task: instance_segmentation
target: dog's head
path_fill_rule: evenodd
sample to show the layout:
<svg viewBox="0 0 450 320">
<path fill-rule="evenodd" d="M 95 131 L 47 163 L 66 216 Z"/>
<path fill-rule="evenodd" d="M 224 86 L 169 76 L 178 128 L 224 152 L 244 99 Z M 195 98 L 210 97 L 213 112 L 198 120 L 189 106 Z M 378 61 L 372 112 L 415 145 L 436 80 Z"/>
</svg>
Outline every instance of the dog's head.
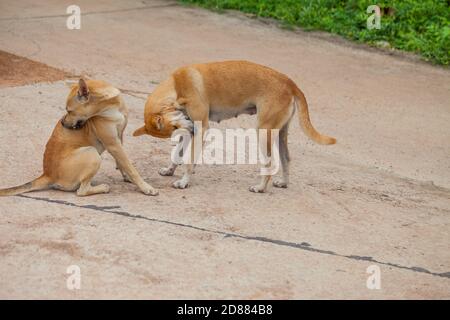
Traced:
<svg viewBox="0 0 450 320">
<path fill-rule="evenodd" d="M 193 131 L 193 124 L 182 107 L 174 101 L 170 99 L 166 101 L 156 103 L 149 98 L 147 101 L 145 109 L 145 125 L 134 132 L 132 136 L 139 136 L 145 134 L 160 138 L 169 138 L 176 129 L 185 129 L 191 132 Z"/>
<path fill-rule="evenodd" d="M 78 129 L 82 128 L 88 119 L 92 117 L 100 114 L 115 103 L 110 99 L 118 98 L 121 92 L 104 81 L 96 80 L 88 80 L 80 79 L 78 84 L 72 86 L 66 102 L 66 113 L 61 120 L 62 125 L 66 128 L 71 129 Z"/>
</svg>

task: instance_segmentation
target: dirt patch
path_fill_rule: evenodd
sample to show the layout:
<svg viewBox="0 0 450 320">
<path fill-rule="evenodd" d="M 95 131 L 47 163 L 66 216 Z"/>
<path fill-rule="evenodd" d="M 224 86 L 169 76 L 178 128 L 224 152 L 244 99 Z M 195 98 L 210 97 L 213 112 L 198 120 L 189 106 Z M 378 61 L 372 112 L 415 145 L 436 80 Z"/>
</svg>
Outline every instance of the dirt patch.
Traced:
<svg viewBox="0 0 450 320">
<path fill-rule="evenodd" d="M 14 55 L 0 50 L 0 87 L 18 86 L 40 82 L 52 82 L 65 79 L 69 74 L 61 70 L 54 68 L 42 63 L 30 60 L 26 58 Z"/>
</svg>

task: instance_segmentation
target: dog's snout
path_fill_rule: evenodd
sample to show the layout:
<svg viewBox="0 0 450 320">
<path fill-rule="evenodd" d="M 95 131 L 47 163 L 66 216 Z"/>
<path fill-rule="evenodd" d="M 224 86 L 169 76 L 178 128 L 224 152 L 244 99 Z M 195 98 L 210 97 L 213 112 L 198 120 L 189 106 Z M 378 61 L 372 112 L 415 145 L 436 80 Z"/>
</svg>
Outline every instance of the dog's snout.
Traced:
<svg viewBox="0 0 450 320">
<path fill-rule="evenodd" d="M 85 121 L 80 119 L 81 120 L 77 120 L 75 123 L 71 121 L 67 121 L 67 115 L 66 115 L 61 119 L 61 123 L 65 128 L 70 129 L 79 129 L 83 127 L 85 123 Z"/>
<path fill-rule="evenodd" d="M 85 122 L 86 121 L 81 120 L 77 120 L 75 124 L 72 127 L 72 129 L 79 129 L 83 127 Z"/>
<path fill-rule="evenodd" d="M 60 121 L 61 121 L 61 124 L 65 127 L 67 127 L 65 120 L 66 116 L 63 116 Z"/>
</svg>

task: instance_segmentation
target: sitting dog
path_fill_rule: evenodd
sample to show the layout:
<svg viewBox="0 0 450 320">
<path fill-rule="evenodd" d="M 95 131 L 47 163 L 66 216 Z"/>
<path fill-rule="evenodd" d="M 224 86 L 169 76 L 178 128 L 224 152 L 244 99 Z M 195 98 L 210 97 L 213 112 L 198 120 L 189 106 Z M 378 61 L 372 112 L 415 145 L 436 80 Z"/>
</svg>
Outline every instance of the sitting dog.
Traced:
<svg viewBox="0 0 450 320">
<path fill-rule="evenodd" d="M 283 171 L 283 177 L 272 184 L 276 187 L 286 188 L 289 180 L 289 155 L 287 142 L 288 126 L 296 107 L 299 111 L 299 121 L 306 135 L 316 142 L 322 144 L 334 144 L 336 139 L 321 134 L 315 130 L 310 121 L 307 102 L 304 95 L 294 82 L 285 75 L 267 67 L 246 61 L 227 61 L 210 63 L 189 65 L 176 70 L 168 79 L 160 84 L 148 98 L 145 107 L 145 125 L 134 132 L 134 136 L 146 134 L 162 138 L 170 137 L 174 130 L 181 128 L 191 130 L 193 121 L 201 121 L 204 134 L 209 126 L 209 121 L 219 121 L 243 114 L 257 114 L 258 129 L 279 129 L 279 144 L 280 158 Z M 177 188 L 186 188 L 190 182 L 190 177 L 193 171 L 193 164 L 188 164 L 182 178 L 174 182 L 173 186 Z M 249 188 L 251 192 L 265 192 L 271 175 L 263 175 L 259 184 Z M 173 175 L 177 165 L 172 162 L 168 168 L 162 168 L 158 173 L 169 176 Z M 268 134 L 264 141 L 270 141 L 270 130 L 267 130 Z M 268 155 L 272 151 L 270 142 L 267 147 Z M 258 144 L 264 143 L 261 139 Z"/>
<path fill-rule="evenodd" d="M 91 186 L 91 180 L 98 170 L 101 163 L 101 153 L 106 149 L 115 158 L 117 166 L 126 181 L 130 181 L 137 185 L 144 194 L 151 195 L 158 195 L 157 191 L 142 179 L 129 160 L 122 147 L 122 136 L 127 123 L 127 117 L 128 111 L 120 95 L 120 91 L 103 81 L 91 80 L 85 81 L 81 78 L 78 84 L 72 87 L 67 99 L 66 106 L 67 113 L 57 124 L 46 146 L 43 163 L 43 174 L 35 180 L 20 186 L 0 190 L 0 196 L 14 195 L 31 191 L 47 189 L 57 189 L 67 191 L 76 191 L 78 196 L 86 196 L 101 193 L 108 193 L 110 189 L 108 185 L 102 184 L 95 186 Z"/>
</svg>

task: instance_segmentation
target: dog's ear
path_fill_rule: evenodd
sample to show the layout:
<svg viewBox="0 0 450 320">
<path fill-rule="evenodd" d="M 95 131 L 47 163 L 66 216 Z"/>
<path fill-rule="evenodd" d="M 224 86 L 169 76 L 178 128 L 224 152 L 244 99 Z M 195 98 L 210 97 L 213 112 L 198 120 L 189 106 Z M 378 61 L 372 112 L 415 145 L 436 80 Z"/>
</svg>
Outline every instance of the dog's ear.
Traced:
<svg viewBox="0 0 450 320">
<path fill-rule="evenodd" d="M 157 130 L 161 130 L 163 126 L 163 119 L 162 117 L 158 115 L 159 116 L 155 116 L 154 119 L 155 126 Z"/>
<path fill-rule="evenodd" d="M 89 99 L 89 89 L 84 79 L 82 78 L 79 79 L 78 87 L 77 98 L 80 103 L 86 103 Z"/>
<path fill-rule="evenodd" d="M 140 136 L 142 135 L 147 134 L 147 129 L 146 131 L 145 124 L 144 126 L 134 131 L 133 136 Z"/>
</svg>

